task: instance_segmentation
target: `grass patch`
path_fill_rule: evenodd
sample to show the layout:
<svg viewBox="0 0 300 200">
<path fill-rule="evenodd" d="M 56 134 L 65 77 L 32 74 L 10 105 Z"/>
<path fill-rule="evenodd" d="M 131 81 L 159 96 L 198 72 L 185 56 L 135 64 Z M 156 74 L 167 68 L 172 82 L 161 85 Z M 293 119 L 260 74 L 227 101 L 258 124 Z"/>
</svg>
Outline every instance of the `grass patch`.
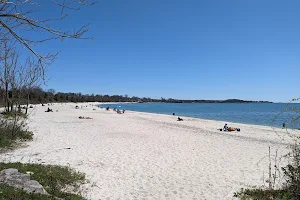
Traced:
<svg viewBox="0 0 300 200">
<path fill-rule="evenodd" d="M 26 191 L 20 189 L 16 189 L 12 187 L 3 185 L 0 185 L 0 200 L 37 200 L 58 200 L 54 197 L 50 197 L 45 195 L 35 194 L 29 194 L 25 192 Z"/>
<path fill-rule="evenodd" d="M 8 112 L 5 111 L 1 113 L 3 117 L 3 118 L 7 119 L 11 119 L 16 117 L 20 117 L 24 119 L 28 118 L 27 117 L 27 115 L 25 113 L 16 111 L 12 111 Z"/>
<path fill-rule="evenodd" d="M 0 149 L 3 148 L 10 147 L 17 143 L 19 141 L 28 141 L 33 139 L 33 133 L 29 131 L 21 131 L 16 135 L 11 134 L 11 132 L 9 131 L 4 130 L 0 128 Z"/>
<path fill-rule="evenodd" d="M 273 190 L 255 189 L 257 188 L 251 189 L 243 189 L 242 187 L 241 191 L 235 193 L 234 196 L 239 198 L 242 200 L 288 200 L 292 199 L 290 193 L 286 190 Z"/>
<path fill-rule="evenodd" d="M 35 173 L 31 176 L 31 180 L 35 180 L 39 182 L 43 186 L 47 192 L 55 197 L 62 198 L 66 200 L 84 200 L 84 198 L 78 195 L 73 194 L 62 191 L 68 186 L 72 186 L 73 188 L 77 188 L 85 182 L 85 174 L 76 171 L 68 167 L 52 165 L 31 164 L 13 163 L 0 163 L 0 171 L 4 169 L 10 168 L 14 168 L 18 169 L 20 173 L 25 173 L 28 171 Z M 8 194 L 12 195 L 12 189 L 8 187 L 6 191 L 2 186 L 1 192 L 2 190 Z M 15 195 L 23 194 L 21 191 L 15 190 Z M 49 197 L 45 197 L 45 199 L 52 199 Z M 31 198 L 33 199 L 36 197 L 34 196 Z M 26 198 L 22 196 L 25 200 Z M 15 196 L 10 196 L 13 197 Z"/>
<path fill-rule="evenodd" d="M 1 118 L 0 119 L 0 151 L 1 149 L 1 148 L 10 147 L 15 144 L 19 141 L 23 141 L 32 140 L 33 138 L 33 133 L 27 130 L 25 120 L 20 120 L 20 118 L 5 119 Z"/>
</svg>

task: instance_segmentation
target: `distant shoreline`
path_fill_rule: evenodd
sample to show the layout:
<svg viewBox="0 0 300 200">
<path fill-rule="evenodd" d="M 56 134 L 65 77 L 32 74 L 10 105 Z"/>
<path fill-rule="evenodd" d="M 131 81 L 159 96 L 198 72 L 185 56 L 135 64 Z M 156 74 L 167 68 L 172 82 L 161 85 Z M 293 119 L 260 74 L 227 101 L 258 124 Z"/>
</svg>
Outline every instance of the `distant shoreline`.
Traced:
<svg viewBox="0 0 300 200">
<path fill-rule="evenodd" d="M 163 103 L 161 104 L 166 103 L 185 104 L 203 104 L 208 103 L 206 104 L 211 104 L 218 103 L 216 104 L 233 103 L 238 103 L 243 104 L 254 103 L 258 104 L 263 103 L 261 104 L 278 103 L 282 103 L 280 102 L 276 102 L 260 101 L 262 102 L 256 101 L 243 101 L 229 102 L 226 100 L 222 101 L 216 100 L 198 100 L 191 102 L 187 102 L 190 100 L 183 100 L 183 102 L 164 102 L 158 101 L 134 102 L 121 102 L 123 101 L 117 102 L 118 101 L 112 102 L 100 102 L 98 103 L 103 104 L 126 103 Z"/>
<path fill-rule="evenodd" d="M 170 103 L 152 102 L 142 103 L 118 102 L 111 103 L 107 102 L 108 103 L 100 103 L 97 105 L 101 108 L 105 108 L 107 107 L 136 112 L 151 113 L 160 114 L 173 115 L 173 113 L 177 116 L 190 117 L 200 119 L 207 119 L 219 121 L 225 121 L 234 123 L 238 123 L 256 125 L 260 125 L 272 127 L 276 127 L 280 128 L 283 122 L 290 121 L 286 114 L 282 114 L 280 111 L 286 107 L 285 103 L 274 103 L 270 104 L 264 103 L 200 103 Z"/>
<path fill-rule="evenodd" d="M 147 103 L 151 102 L 156 103 L 272 103 L 274 102 L 266 101 L 252 101 L 236 99 L 218 100 L 189 100 L 171 99 L 164 99 L 162 98 L 161 100 L 153 99 L 140 99 L 136 102 L 139 103 Z"/>
</svg>

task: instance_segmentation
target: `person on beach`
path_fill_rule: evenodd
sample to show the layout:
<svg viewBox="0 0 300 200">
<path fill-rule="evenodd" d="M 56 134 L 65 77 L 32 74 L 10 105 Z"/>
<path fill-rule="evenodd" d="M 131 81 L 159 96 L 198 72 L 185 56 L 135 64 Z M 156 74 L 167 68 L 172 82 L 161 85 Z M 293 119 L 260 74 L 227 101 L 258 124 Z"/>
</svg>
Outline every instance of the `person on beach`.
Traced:
<svg viewBox="0 0 300 200">
<path fill-rule="evenodd" d="M 223 129 L 224 131 L 228 131 L 228 128 L 227 124 L 225 124 Z"/>
<path fill-rule="evenodd" d="M 53 112 L 53 110 L 48 107 L 48 109 L 44 112 Z"/>
<path fill-rule="evenodd" d="M 286 128 L 286 124 L 284 123 L 282 123 L 282 128 Z"/>
<path fill-rule="evenodd" d="M 177 122 L 178 121 L 183 121 L 183 119 L 179 117 L 178 118 Z"/>
</svg>

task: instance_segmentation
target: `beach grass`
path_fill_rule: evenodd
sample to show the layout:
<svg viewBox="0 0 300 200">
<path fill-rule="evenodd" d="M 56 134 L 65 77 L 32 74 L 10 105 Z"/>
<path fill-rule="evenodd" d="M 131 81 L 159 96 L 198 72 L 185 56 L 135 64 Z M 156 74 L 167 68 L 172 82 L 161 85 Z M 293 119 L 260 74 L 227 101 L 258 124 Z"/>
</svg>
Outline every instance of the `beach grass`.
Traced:
<svg viewBox="0 0 300 200">
<path fill-rule="evenodd" d="M 34 174 L 31 175 L 31 180 L 35 180 L 39 182 L 52 197 L 47 196 L 42 196 L 44 197 L 38 198 L 42 195 L 30 194 L 26 194 L 22 191 L 9 187 L 4 186 L 0 186 L 1 200 L 2 196 L 9 197 L 19 197 L 14 199 L 18 200 L 19 199 L 28 199 L 27 196 L 30 195 L 30 199 L 53 199 L 53 197 L 62 198 L 68 200 L 84 200 L 84 198 L 78 195 L 62 191 L 68 186 L 70 186 L 73 188 L 77 188 L 86 181 L 85 174 L 76 171 L 68 167 L 64 166 L 49 165 L 33 164 L 24 164 L 19 162 L 17 163 L 0 163 L 0 171 L 4 169 L 11 168 L 15 168 L 19 170 L 19 172 L 24 173 L 30 172 Z M 8 197 L 3 199 L 9 199 Z"/>
<path fill-rule="evenodd" d="M 12 132 L 13 127 L 3 126 L 0 123 L 0 149 L 11 147 L 19 142 L 24 141 L 29 141 L 33 139 L 33 133 L 29 131 L 25 130 L 15 130 L 14 129 L 15 133 L 14 135 Z"/>
<path fill-rule="evenodd" d="M 2 113 L 0 120 L 0 150 L 4 148 L 15 146 L 20 142 L 25 141 L 32 140 L 33 138 L 33 133 L 27 130 L 26 121 L 27 115 L 24 115 L 26 114 L 14 111 L 12 112 L 6 112 Z"/>
<path fill-rule="evenodd" d="M 16 111 L 12 111 L 8 112 L 3 112 L 1 113 L 3 117 L 3 118 L 8 119 L 13 119 L 17 117 L 25 119 L 28 117 L 25 113 Z"/>
<path fill-rule="evenodd" d="M 292 199 L 290 194 L 287 190 L 277 189 L 279 190 L 271 189 L 264 189 L 252 188 L 248 188 L 246 189 L 241 189 L 238 193 L 237 191 L 234 195 L 234 197 L 240 198 L 238 199 L 243 200 L 283 200 L 287 200 Z"/>
<path fill-rule="evenodd" d="M 37 194 L 30 194 L 24 191 L 25 190 L 18 189 L 8 186 L 4 185 L 0 185 L 0 200 L 6 200 L 10 199 L 17 200 L 22 200 L 26 199 L 35 200 L 57 200 L 55 197 L 43 195 Z"/>
</svg>

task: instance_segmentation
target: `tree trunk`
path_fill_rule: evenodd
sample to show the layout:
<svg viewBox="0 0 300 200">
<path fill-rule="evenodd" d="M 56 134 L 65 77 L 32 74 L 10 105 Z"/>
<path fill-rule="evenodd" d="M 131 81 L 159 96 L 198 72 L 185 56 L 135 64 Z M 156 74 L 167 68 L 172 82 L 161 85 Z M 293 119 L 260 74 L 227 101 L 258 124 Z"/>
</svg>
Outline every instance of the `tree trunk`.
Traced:
<svg viewBox="0 0 300 200">
<path fill-rule="evenodd" d="M 12 92 L 11 101 L 11 111 L 13 111 L 14 102 L 13 99 L 13 90 L 10 92 Z"/>
<path fill-rule="evenodd" d="M 27 98 L 26 109 L 25 113 L 27 116 L 28 111 L 29 101 L 29 91 L 27 94 Z"/>
<path fill-rule="evenodd" d="M 18 113 L 21 113 L 22 112 L 21 108 L 21 105 L 19 103 L 18 106 Z"/>
<path fill-rule="evenodd" d="M 7 106 L 6 111 L 9 112 L 10 104 L 9 106 L 9 101 L 8 86 L 8 82 L 6 82 L 5 89 L 5 94 L 6 108 Z"/>
</svg>

